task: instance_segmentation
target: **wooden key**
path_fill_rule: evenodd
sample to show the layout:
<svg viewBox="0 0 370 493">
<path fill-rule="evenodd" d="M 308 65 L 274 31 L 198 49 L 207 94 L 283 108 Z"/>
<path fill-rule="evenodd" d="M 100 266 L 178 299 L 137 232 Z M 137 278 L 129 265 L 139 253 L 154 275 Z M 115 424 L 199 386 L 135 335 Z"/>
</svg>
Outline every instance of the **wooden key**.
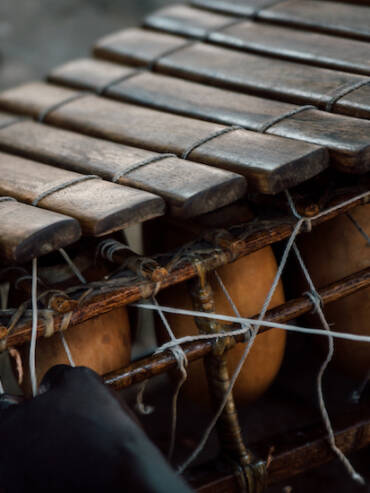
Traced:
<svg viewBox="0 0 370 493">
<path fill-rule="evenodd" d="M 58 167 L 85 174 L 95 174 L 107 180 L 141 189 L 160 195 L 168 204 L 171 214 L 186 217 L 197 215 L 223 206 L 238 199 L 245 194 L 246 183 L 243 177 L 230 172 L 200 164 L 178 159 L 176 156 L 159 154 L 141 149 L 117 144 L 56 128 L 29 120 L 17 123 L 0 131 L 0 149 Z"/>
<path fill-rule="evenodd" d="M 228 47 L 306 63 L 370 76 L 370 48 L 367 42 L 345 38 L 334 37 L 329 35 L 259 22 L 248 21 L 235 17 L 231 17 L 182 5 L 173 5 L 160 10 L 149 16 L 145 22 L 146 26 L 170 33 L 205 40 Z"/>
<path fill-rule="evenodd" d="M 71 62 L 54 70 L 49 77 L 52 81 L 72 87 L 87 88 L 100 92 L 102 85 L 107 87 L 105 95 L 121 101 L 126 101 L 180 114 L 228 125 L 239 125 L 248 129 L 273 134 L 326 146 L 330 151 L 331 163 L 342 171 L 361 173 L 370 170 L 370 122 L 360 119 L 356 119 L 312 109 L 295 115 L 291 113 L 299 110 L 299 106 L 247 95 L 146 71 L 139 73 L 134 77 L 115 84 L 109 84 L 109 75 L 121 68 L 127 73 L 127 67 L 92 59 Z M 0 133 L 0 147 L 3 140 L 2 136 L 12 131 L 11 127 Z M 95 76 L 95 74 L 108 74 L 106 78 Z M 285 115 L 279 123 L 275 121 L 280 117 Z"/>
<path fill-rule="evenodd" d="M 157 216 L 163 213 L 164 204 L 162 199 L 146 192 L 110 183 L 97 178 L 86 180 L 86 176 L 4 153 L 0 153 L 0 194 L 10 196 L 24 202 L 71 216 L 80 222 L 83 232 L 90 235 L 99 236 Z M 81 181 L 84 177 L 85 181 Z"/>
<path fill-rule="evenodd" d="M 326 32 L 348 37 L 370 40 L 370 10 L 369 6 L 327 1 L 303 0 L 280 0 L 275 1 L 263 0 L 191 0 L 191 3 L 195 6 L 235 15 L 251 17 L 276 23 L 301 27 L 312 30 Z"/>
<path fill-rule="evenodd" d="M 233 128 L 131 105 L 111 101 L 95 96 L 86 96 L 67 103 L 48 113 L 45 119 L 47 123 L 118 142 L 145 148 L 159 152 L 172 153 L 217 167 L 245 175 L 253 188 L 263 193 L 273 194 L 306 180 L 322 171 L 328 164 L 328 153 L 324 148 L 310 144 Z M 45 103 L 59 98 L 59 103 L 71 97 L 71 90 L 40 83 L 36 83 L 3 92 L 0 96 L 0 105 L 7 110 L 30 114 L 34 116 L 44 112 L 47 107 Z"/>
<path fill-rule="evenodd" d="M 97 57 L 120 62 L 146 66 L 154 66 L 157 71 L 211 84 L 298 104 L 313 104 L 320 108 L 336 112 L 341 112 L 341 106 L 337 103 L 347 91 L 353 96 L 363 88 L 356 86 L 370 82 L 367 77 L 298 63 L 249 53 L 244 53 L 199 42 L 189 44 L 189 40 L 176 36 L 137 29 L 130 29 L 116 34 L 109 39 L 98 42 L 94 51 Z M 370 118 L 370 113 L 367 114 L 368 102 L 361 109 L 366 118 Z M 351 116 L 359 116 L 359 110 L 352 109 Z M 183 46 L 179 47 L 179 41 L 183 39 Z"/>
<path fill-rule="evenodd" d="M 65 215 L 20 203 L 15 200 L 7 200 L 4 196 L 0 196 L 0 256 L 4 261 L 18 263 L 23 263 L 27 262 L 33 258 L 43 255 L 73 243 L 78 240 L 81 234 L 79 223 L 74 219 Z"/>
</svg>

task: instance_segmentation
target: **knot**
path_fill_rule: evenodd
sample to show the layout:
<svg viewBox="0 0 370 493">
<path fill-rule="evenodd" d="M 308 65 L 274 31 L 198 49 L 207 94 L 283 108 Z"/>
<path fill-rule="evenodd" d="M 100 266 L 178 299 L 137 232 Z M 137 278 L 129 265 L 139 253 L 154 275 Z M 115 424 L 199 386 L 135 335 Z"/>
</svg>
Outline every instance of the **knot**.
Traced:
<svg viewBox="0 0 370 493">
<path fill-rule="evenodd" d="M 318 313 L 322 310 L 323 304 L 322 298 L 320 296 L 317 292 L 318 291 L 312 291 L 312 290 L 304 293 L 305 296 L 307 296 L 314 306 L 314 308 L 312 311 L 312 313 Z"/>
<path fill-rule="evenodd" d="M 252 330 L 252 326 L 249 324 L 245 323 L 241 323 L 241 328 L 246 331 L 245 332 L 243 339 L 243 342 L 248 343 L 250 340 L 252 336 L 253 331 Z"/>
<path fill-rule="evenodd" d="M 299 214 L 297 210 L 291 195 L 289 191 L 285 189 L 284 193 L 285 192 L 291 211 L 296 218 L 300 221 L 301 221 L 305 224 L 307 233 L 312 231 L 312 219 L 310 218 L 304 217 Z"/>
</svg>

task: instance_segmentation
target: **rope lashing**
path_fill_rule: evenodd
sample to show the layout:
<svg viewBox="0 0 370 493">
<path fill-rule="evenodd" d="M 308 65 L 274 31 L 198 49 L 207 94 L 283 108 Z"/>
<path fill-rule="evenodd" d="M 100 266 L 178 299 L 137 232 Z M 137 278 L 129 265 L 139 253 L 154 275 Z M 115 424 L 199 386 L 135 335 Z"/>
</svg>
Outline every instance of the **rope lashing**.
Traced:
<svg viewBox="0 0 370 493">
<path fill-rule="evenodd" d="M 40 123 L 44 122 L 45 119 L 50 113 L 55 111 L 70 103 L 78 100 L 88 96 L 89 94 L 86 92 L 81 92 L 76 94 L 75 94 L 59 102 L 48 107 L 40 112 L 37 118 L 37 119 Z"/>
<path fill-rule="evenodd" d="M 100 180 L 101 178 L 95 175 L 85 175 L 68 181 L 55 186 L 43 192 L 32 201 L 32 206 L 37 206 L 39 203 L 41 201 L 52 194 L 65 189 L 74 185 L 77 184 L 90 180 L 94 179 L 98 179 Z"/>
<path fill-rule="evenodd" d="M 133 172 L 141 168 L 155 163 L 169 158 L 178 157 L 174 154 L 170 153 L 163 154 L 157 155 L 141 161 L 130 166 L 125 169 L 118 172 L 113 176 L 112 180 L 114 183 L 118 182 L 120 178 L 124 177 Z"/>
<path fill-rule="evenodd" d="M 235 131 L 238 130 L 245 130 L 240 126 L 235 125 L 233 126 L 226 127 L 211 134 L 201 139 L 200 139 L 192 144 L 182 153 L 181 158 L 186 160 L 192 152 L 201 146 L 219 137 Z"/>
</svg>

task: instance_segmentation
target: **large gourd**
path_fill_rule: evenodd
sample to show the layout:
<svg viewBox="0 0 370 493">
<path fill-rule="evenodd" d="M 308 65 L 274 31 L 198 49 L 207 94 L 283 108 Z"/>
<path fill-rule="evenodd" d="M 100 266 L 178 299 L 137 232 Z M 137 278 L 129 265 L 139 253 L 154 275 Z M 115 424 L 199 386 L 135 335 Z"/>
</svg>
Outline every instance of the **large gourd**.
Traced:
<svg viewBox="0 0 370 493">
<path fill-rule="evenodd" d="M 242 317 L 248 317 L 259 314 L 274 279 L 277 269 L 277 264 L 271 247 L 267 247 L 241 258 L 230 264 L 220 267 L 217 271 L 239 311 Z M 234 390 L 234 396 L 238 404 L 246 404 L 259 398 L 268 388 L 276 376 L 282 362 L 285 350 L 286 334 L 283 330 L 273 329 L 259 334 L 237 381 Z M 206 377 L 202 361 L 196 361 L 189 366 L 188 377 L 184 387 L 184 394 L 197 402 L 207 401 L 208 397 Z M 192 301 L 186 286 L 182 284 L 163 291 L 159 296 L 160 302 L 164 305 L 188 309 L 193 309 Z M 179 337 L 199 334 L 198 329 L 192 317 L 167 314 L 168 320 L 175 335 Z M 236 316 L 216 279 L 214 274 L 210 273 L 209 278 L 215 299 L 216 313 Z M 230 374 L 234 372 L 245 348 L 245 344 L 237 344 L 228 354 L 228 366 Z M 282 283 L 278 284 L 269 309 L 284 303 L 284 295 Z M 174 243 L 174 237 L 178 240 L 181 235 L 175 228 L 168 228 L 164 233 L 166 243 L 172 247 Z M 161 328 L 158 332 L 161 341 L 166 340 L 165 332 Z M 182 240 L 189 241 L 189 237 L 182 236 Z"/>
<path fill-rule="evenodd" d="M 126 365 L 130 362 L 131 351 L 130 328 L 127 310 L 124 306 L 88 320 L 65 331 L 64 335 L 69 347 L 76 366 L 86 366 L 103 375 Z M 39 338 L 36 347 L 36 375 L 39 382 L 50 367 L 57 364 L 70 364 L 59 333 L 47 338 Z M 39 270 L 39 275 L 55 287 L 66 286 L 78 282 L 69 268 L 63 261 Z M 76 255 L 73 260 L 88 281 L 101 279 L 107 272 L 103 264 L 95 265 L 94 257 L 91 253 L 91 249 L 87 249 L 85 253 Z M 30 383 L 28 361 L 29 345 L 27 344 L 20 349 L 24 364 L 25 376 L 22 388 L 26 393 L 30 393 Z"/>
<path fill-rule="evenodd" d="M 361 234 L 348 216 L 344 214 L 314 228 L 312 232 L 303 236 L 299 242 L 301 250 L 311 276 L 317 287 L 321 287 L 370 266 L 370 249 L 365 238 Z M 324 306 L 327 319 L 333 330 L 357 334 L 370 335 L 370 287 L 337 301 Z M 336 339 L 334 361 L 342 370 L 356 378 L 364 378 L 370 369 L 370 345 L 365 343 Z M 370 205 L 364 205 L 356 208 L 350 213 L 354 220 L 360 225 L 367 235 L 370 235 Z M 305 322 L 320 327 L 320 322 L 315 315 L 305 316 Z M 323 338 L 317 338 L 322 347 L 327 347 L 327 344 Z"/>
</svg>

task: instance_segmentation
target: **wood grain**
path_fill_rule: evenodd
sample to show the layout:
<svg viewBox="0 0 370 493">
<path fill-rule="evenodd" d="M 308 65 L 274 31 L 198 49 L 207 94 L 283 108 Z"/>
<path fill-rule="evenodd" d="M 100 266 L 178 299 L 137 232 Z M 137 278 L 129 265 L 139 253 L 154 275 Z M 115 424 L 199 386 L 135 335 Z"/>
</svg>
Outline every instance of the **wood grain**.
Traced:
<svg viewBox="0 0 370 493">
<path fill-rule="evenodd" d="M 116 34 L 110 44 L 98 42 L 94 52 L 97 57 L 122 63 L 135 63 L 136 65 L 147 66 L 149 62 L 155 63 L 155 70 L 184 78 L 233 89 L 298 104 L 312 104 L 324 110 L 339 90 L 348 88 L 359 82 L 367 81 L 367 77 L 319 67 L 313 67 L 303 64 L 250 53 L 246 53 L 199 42 L 185 45 L 186 39 L 177 36 L 136 29 L 130 29 Z M 352 98 L 355 94 L 358 98 L 357 109 L 352 111 L 347 108 L 346 114 L 353 116 L 360 116 L 359 108 L 364 118 L 370 118 L 367 109 L 369 105 L 368 100 L 358 95 L 362 93 L 360 88 L 351 93 Z M 167 54 L 162 46 L 166 45 L 168 50 L 178 47 L 181 38 L 184 46 L 171 54 Z M 337 103 L 331 111 L 340 112 L 342 107 Z"/>
<path fill-rule="evenodd" d="M 226 16 L 182 5 L 173 5 L 153 13 L 145 21 L 146 26 L 166 32 L 194 38 L 203 39 L 235 49 L 243 50 L 320 66 L 366 75 L 370 75 L 370 50 L 367 42 L 345 38 L 335 37 L 325 34 L 264 23 L 251 21 L 244 21 L 235 17 Z M 233 21 L 237 24 L 232 25 Z"/>
<path fill-rule="evenodd" d="M 108 97 L 151 107 L 169 112 L 229 125 L 238 125 L 250 130 L 259 131 L 263 130 L 264 126 L 278 117 L 299 108 L 295 105 L 244 94 L 146 71 L 142 71 L 128 80 L 111 85 L 105 93 Z M 370 122 L 360 119 L 350 118 L 317 110 L 309 110 L 294 116 L 289 117 L 267 129 L 266 133 L 326 146 L 330 150 L 331 164 L 343 171 L 358 172 L 367 172 L 370 168 Z M 93 90 L 98 93 L 102 86 L 109 84 L 109 77 L 120 68 L 127 72 L 127 67 L 99 60 L 76 60 L 58 68 L 50 74 L 50 79 L 54 82 L 67 86 Z M 106 74 L 106 78 L 101 77 L 97 74 Z M 6 130 L 2 133 L 7 133 L 12 130 Z M 0 146 L 2 136 L 0 131 Z"/>
<path fill-rule="evenodd" d="M 44 198 L 38 203 L 40 207 L 71 216 L 78 220 L 84 233 L 97 236 L 121 229 L 127 226 L 163 214 L 163 200 L 151 194 L 119 185 L 114 184 L 98 179 L 93 179 L 88 181 L 71 185 Z M 74 179 L 81 177 L 83 175 L 0 152 L 0 194 L 10 196 L 27 203 L 31 204 L 43 193 L 55 187 Z"/>
<path fill-rule="evenodd" d="M 45 122 L 61 127 L 117 142 L 149 149 L 158 152 L 170 152 L 181 156 L 197 143 L 200 144 L 188 155 L 189 159 L 244 175 L 251 187 L 263 193 L 273 194 L 302 182 L 319 173 L 328 166 L 328 154 L 326 149 L 315 145 L 244 130 L 236 130 L 220 136 L 201 145 L 201 139 L 206 139 L 224 130 L 224 126 L 137 106 L 111 101 L 91 95 L 69 103 L 48 114 Z M 41 83 L 34 83 L 3 92 L 0 96 L 0 107 L 15 112 L 37 115 L 45 109 L 45 100 L 63 100 L 74 91 Z"/>
<path fill-rule="evenodd" d="M 117 183 L 133 187 L 160 195 L 166 201 L 170 213 L 177 216 L 188 217 L 204 213 L 223 206 L 240 198 L 245 192 L 245 179 L 239 175 L 200 164 L 171 157 L 152 163 L 133 171 L 135 165 L 161 156 L 156 153 L 137 148 L 121 145 L 53 127 L 29 120 L 21 122 L 0 130 L 0 149 L 61 168 L 85 174 L 94 174 L 113 182 L 117 176 Z M 142 193 L 143 198 L 147 195 Z"/>
<path fill-rule="evenodd" d="M 354 3 L 334 3 L 330 1 L 300 0 L 288 0 L 280 2 L 275 2 L 275 6 L 268 7 L 269 1 L 261 2 L 254 0 L 191 0 L 191 3 L 196 6 L 222 12 L 244 16 L 251 16 L 255 15 L 257 10 L 261 9 L 257 17 L 261 20 L 267 20 L 270 22 L 296 26 L 343 36 L 367 40 L 370 40 L 370 9 L 368 5 L 357 5 Z"/>
<path fill-rule="evenodd" d="M 0 201 L 0 257 L 3 261 L 17 263 L 23 263 L 27 262 L 33 258 L 43 255 L 73 243 L 78 240 L 81 234 L 80 226 L 76 220 L 61 214 L 37 208 L 14 201 Z"/>
</svg>

